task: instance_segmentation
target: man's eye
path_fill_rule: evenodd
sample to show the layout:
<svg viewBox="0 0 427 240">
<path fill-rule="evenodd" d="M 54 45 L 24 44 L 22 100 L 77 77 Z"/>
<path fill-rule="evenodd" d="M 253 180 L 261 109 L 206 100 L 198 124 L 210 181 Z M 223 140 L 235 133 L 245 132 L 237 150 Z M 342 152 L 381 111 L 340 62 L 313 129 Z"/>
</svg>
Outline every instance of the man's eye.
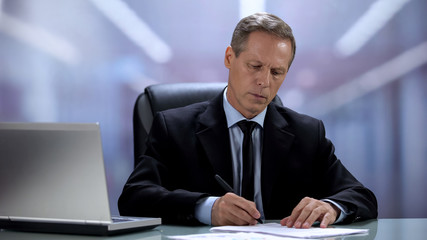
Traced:
<svg viewBox="0 0 427 240">
<path fill-rule="evenodd" d="M 248 65 L 251 67 L 249 68 L 255 69 L 259 69 L 262 67 L 259 65 L 250 65 L 252 64 Z"/>
<path fill-rule="evenodd" d="M 282 74 L 282 72 L 278 71 L 273 71 L 275 70 L 271 71 L 271 74 L 274 76 L 278 76 Z"/>
</svg>

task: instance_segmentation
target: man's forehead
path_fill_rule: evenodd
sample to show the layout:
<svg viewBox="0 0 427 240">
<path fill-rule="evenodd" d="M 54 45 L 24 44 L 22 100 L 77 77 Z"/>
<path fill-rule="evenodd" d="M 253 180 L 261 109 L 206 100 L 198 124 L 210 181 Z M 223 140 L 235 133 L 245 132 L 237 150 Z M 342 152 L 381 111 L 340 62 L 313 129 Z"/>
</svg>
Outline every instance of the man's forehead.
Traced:
<svg viewBox="0 0 427 240">
<path fill-rule="evenodd" d="M 292 52 L 291 41 L 288 39 L 284 39 L 280 38 L 273 34 L 260 32 L 254 32 L 250 34 L 258 33 L 254 38 L 250 38 L 244 48 L 241 54 L 243 54 L 246 61 L 250 61 L 257 62 L 264 64 L 275 65 L 271 67 L 278 68 L 282 68 L 286 69 L 292 56 Z M 271 37 L 270 39 L 275 41 L 273 43 L 267 39 L 265 39 Z"/>
</svg>

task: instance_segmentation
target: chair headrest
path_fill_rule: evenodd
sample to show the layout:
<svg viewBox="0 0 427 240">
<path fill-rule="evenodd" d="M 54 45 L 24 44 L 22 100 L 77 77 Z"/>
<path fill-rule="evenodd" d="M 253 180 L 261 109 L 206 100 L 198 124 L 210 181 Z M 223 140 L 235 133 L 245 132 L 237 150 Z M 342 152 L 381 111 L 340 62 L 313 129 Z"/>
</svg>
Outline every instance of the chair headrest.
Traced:
<svg viewBox="0 0 427 240">
<path fill-rule="evenodd" d="M 213 98 L 216 96 L 226 87 L 227 83 L 206 83 L 202 84 L 192 83 L 169 83 L 167 84 L 160 84 L 148 86 L 145 91 L 151 104 L 153 115 L 157 112 L 172 108 L 174 108 L 188 105 L 193 103 L 205 101 Z"/>
</svg>

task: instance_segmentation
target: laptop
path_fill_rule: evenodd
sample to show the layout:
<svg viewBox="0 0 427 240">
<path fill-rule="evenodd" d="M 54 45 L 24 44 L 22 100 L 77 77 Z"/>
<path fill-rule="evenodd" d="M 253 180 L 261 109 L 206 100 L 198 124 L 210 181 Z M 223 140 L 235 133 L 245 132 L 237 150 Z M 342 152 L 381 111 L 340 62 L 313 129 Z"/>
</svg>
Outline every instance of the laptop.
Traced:
<svg viewBox="0 0 427 240">
<path fill-rule="evenodd" d="M 161 218 L 112 217 L 110 212 L 99 124 L 95 123 L 0 123 L 0 228 L 13 230 L 98 235 L 109 235 L 151 229 L 161 224 Z"/>
</svg>

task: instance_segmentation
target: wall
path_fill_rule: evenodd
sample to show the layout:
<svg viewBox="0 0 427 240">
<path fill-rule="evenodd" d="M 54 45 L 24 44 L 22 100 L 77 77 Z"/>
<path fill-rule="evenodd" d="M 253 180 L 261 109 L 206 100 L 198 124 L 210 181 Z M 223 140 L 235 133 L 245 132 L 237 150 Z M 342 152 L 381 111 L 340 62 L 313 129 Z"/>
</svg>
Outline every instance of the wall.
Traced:
<svg viewBox="0 0 427 240">
<path fill-rule="evenodd" d="M 116 201 L 133 165 L 132 126 L 132 108 L 137 95 L 148 85 L 169 82 L 227 82 L 227 72 L 223 64 L 223 58 L 233 30 L 240 18 L 256 11 L 266 11 L 276 14 L 292 26 L 297 42 L 297 56 L 279 93 L 284 104 L 296 110 L 322 119 L 326 125 L 327 135 L 335 144 L 337 155 L 356 177 L 375 192 L 378 198 L 380 217 L 427 217 L 427 205 L 423 202 L 427 197 L 426 107 L 427 45 L 427 2 L 422 0 L 369 1 L 311 0 L 289 1 L 272 0 L 260 1 L 207 1 L 203 0 L 121 1 L 74 0 L 48 1 L 2 0 L 0 6 L 0 121 L 41 122 L 100 122 L 112 210 L 117 213 Z"/>
</svg>

